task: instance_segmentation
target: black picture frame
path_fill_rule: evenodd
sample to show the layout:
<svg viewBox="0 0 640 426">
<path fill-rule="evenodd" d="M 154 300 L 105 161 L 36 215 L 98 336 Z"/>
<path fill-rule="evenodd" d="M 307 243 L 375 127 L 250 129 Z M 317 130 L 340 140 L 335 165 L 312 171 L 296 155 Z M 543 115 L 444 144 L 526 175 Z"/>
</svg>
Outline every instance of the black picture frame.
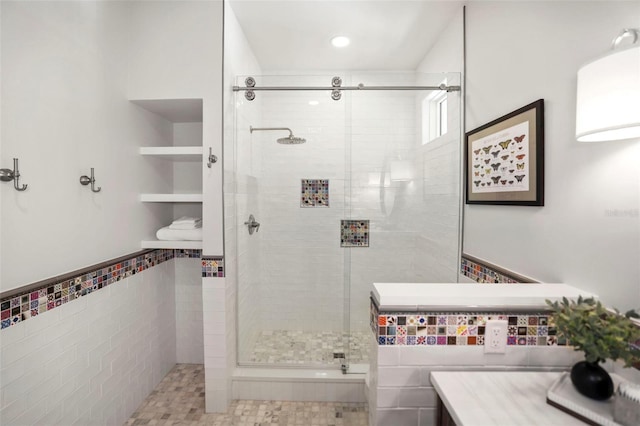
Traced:
<svg viewBox="0 0 640 426">
<path fill-rule="evenodd" d="M 531 103 L 471 131 L 465 134 L 465 196 L 466 204 L 544 206 L 544 98 Z"/>
</svg>

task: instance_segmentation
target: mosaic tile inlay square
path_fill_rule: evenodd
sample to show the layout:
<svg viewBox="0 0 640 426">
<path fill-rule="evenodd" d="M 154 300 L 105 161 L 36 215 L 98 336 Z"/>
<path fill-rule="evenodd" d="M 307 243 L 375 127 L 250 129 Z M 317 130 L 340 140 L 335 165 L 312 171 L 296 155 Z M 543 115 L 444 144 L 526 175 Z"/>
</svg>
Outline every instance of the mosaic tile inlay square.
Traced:
<svg viewBox="0 0 640 426">
<path fill-rule="evenodd" d="M 369 247 L 369 220 L 341 220 L 341 247 Z"/>
<path fill-rule="evenodd" d="M 202 277 L 225 277 L 224 268 L 224 261 L 223 257 L 202 257 Z"/>
<path fill-rule="evenodd" d="M 301 195 L 300 206 L 304 208 L 309 207 L 329 207 L 329 180 L 325 179 L 301 179 Z"/>
</svg>

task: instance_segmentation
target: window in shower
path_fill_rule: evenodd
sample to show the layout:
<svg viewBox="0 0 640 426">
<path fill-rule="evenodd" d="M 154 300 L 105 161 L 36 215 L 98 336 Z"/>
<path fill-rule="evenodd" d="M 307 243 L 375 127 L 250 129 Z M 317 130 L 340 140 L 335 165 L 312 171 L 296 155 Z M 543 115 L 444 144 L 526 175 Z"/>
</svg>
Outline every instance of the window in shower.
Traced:
<svg viewBox="0 0 640 426">
<path fill-rule="evenodd" d="M 422 102 L 422 144 L 428 143 L 446 134 L 448 129 L 448 93 L 444 91 L 436 91 L 425 96 Z M 447 85 L 446 78 L 441 84 Z"/>
</svg>

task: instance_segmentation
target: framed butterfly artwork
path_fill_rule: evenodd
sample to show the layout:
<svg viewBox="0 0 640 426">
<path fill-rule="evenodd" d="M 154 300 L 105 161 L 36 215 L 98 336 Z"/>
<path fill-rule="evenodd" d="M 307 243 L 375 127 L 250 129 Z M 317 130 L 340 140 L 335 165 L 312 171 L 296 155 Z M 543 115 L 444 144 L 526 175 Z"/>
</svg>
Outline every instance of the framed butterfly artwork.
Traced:
<svg viewBox="0 0 640 426">
<path fill-rule="evenodd" d="M 532 103 L 490 122 L 467 133 L 465 139 L 465 188 L 467 204 L 480 204 L 538 206 L 544 206 L 544 100 L 540 99 Z"/>
</svg>

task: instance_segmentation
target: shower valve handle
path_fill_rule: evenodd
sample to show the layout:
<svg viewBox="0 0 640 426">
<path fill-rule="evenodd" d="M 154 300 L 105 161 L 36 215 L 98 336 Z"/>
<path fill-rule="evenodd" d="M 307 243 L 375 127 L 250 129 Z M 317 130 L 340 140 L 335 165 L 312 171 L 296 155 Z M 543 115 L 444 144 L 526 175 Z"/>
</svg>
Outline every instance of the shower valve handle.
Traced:
<svg viewBox="0 0 640 426">
<path fill-rule="evenodd" d="M 248 221 L 244 222 L 244 226 L 245 224 L 248 228 L 248 231 L 251 236 L 254 232 L 258 232 L 258 231 L 260 227 L 260 223 L 255 221 L 255 217 L 251 214 Z"/>
</svg>

